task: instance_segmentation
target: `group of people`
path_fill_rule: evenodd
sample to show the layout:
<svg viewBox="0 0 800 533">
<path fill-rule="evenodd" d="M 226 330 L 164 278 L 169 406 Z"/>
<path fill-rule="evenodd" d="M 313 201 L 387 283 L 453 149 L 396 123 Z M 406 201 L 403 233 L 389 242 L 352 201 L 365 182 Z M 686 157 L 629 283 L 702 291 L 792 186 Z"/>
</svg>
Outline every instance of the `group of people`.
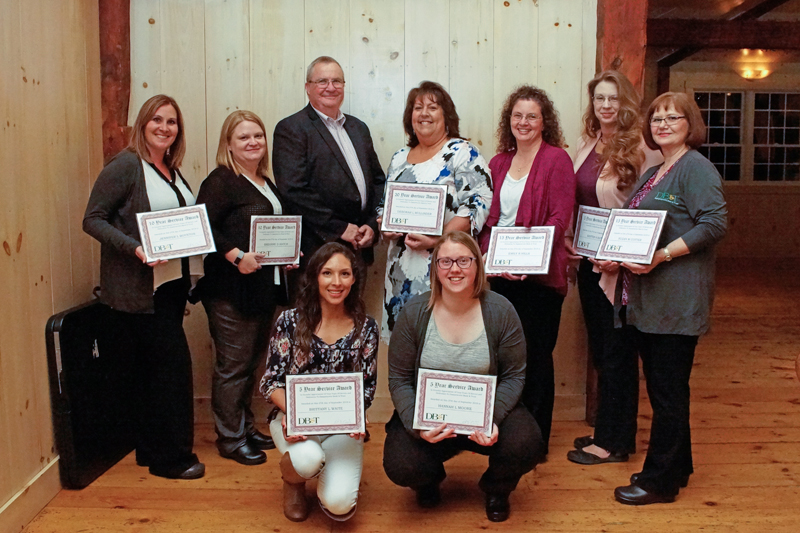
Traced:
<svg viewBox="0 0 800 533">
<path fill-rule="evenodd" d="M 216 354 L 212 385 L 212 404 L 219 455 L 249 466 L 266 462 L 265 449 L 279 448 L 285 515 L 289 520 L 304 521 L 310 511 L 305 494 L 305 481 L 316 477 L 319 505 L 331 519 L 346 520 L 356 512 L 366 433 L 300 436 L 286 434 L 286 378 L 287 374 L 363 372 L 365 409 L 372 403 L 376 387 L 378 338 L 389 344 L 389 389 L 396 410 L 387 424 L 383 463 L 387 476 L 398 485 L 412 488 L 421 507 L 438 505 L 445 461 L 465 449 L 489 456 L 489 466 L 480 481 L 489 520 L 502 522 L 510 516 L 509 496 L 523 476 L 547 456 L 554 400 L 553 358 L 570 268 L 579 262 L 577 278 L 593 359 L 599 375 L 599 409 L 594 436 L 579 437 L 567 458 L 582 465 L 624 461 L 635 451 L 639 355 L 642 359 L 654 415 L 649 449 L 643 470 L 614 492 L 618 501 L 629 504 L 670 502 L 692 472 L 689 420 L 689 377 L 697 338 L 706 331 L 713 297 L 714 246 L 726 232 L 726 211 L 720 178 L 713 165 L 693 150 L 706 140 L 702 117 L 690 96 L 669 92 L 656 99 L 644 115 L 632 84 L 616 71 L 603 72 L 591 81 L 582 139 L 574 163 L 567 154 L 557 112 L 547 93 L 533 86 L 520 86 L 507 99 L 499 116 L 497 153 L 487 165 L 477 148 L 461 135 L 455 104 L 443 86 L 428 80 L 410 91 L 402 120 L 408 145 L 395 153 L 384 175 L 366 124 L 340 111 L 344 97 L 345 75 L 336 60 L 323 55 L 308 66 L 305 88 L 310 104 L 277 124 L 273 138 L 274 185 L 268 174 L 267 134 L 262 119 L 250 111 L 233 111 L 222 126 L 214 171 L 202 182 L 196 200 L 179 170 L 185 150 L 183 117 L 175 100 L 162 94 L 148 99 L 139 112 L 128 148 L 107 164 L 94 185 L 84 219 L 84 230 L 101 242 L 101 299 L 110 306 L 120 335 L 133 349 L 136 372 L 136 461 L 154 475 L 180 479 L 202 478 L 206 469 L 194 453 L 191 360 L 182 323 L 187 298 L 204 303 Z M 583 259 L 574 252 L 571 236 L 577 205 L 667 210 L 668 214 L 654 259 L 650 265 Z M 497 380 L 492 431 L 460 435 L 445 424 L 430 430 L 412 429 L 417 377 L 420 368 L 494 375 Z M 147 263 L 139 238 L 135 214 L 195 204 L 206 206 L 217 251 L 205 257 Z M 447 185 L 443 236 L 380 232 L 386 181 Z M 554 226 L 555 243 L 546 275 L 485 274 L 483 259 L 493 226 Z M 303 215 L 300 266 L 262 266 L 261 256 L 248 250 L 251 215 Z M 382 237 L 388 244 L 382 326 L 366 314 L 363 293 L 374 244 Z M 257 367 L 267 361 L 258 389 L 275 407 L 269 418 L 269 436 L 258 430 L 251 407 Z M 291 306 L 274 320 L 277 308 Z"/>
</svg>

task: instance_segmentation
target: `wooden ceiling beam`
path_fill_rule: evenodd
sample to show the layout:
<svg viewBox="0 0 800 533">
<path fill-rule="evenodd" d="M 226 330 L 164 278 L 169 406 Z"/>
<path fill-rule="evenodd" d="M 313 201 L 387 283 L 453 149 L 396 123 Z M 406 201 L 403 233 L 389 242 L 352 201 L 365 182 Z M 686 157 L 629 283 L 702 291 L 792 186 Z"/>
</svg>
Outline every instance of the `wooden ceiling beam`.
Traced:
<svg viewBox="0 0 800 533">
<path fill-rule="evenodd" d="M 800 50 L 800 33 L 797 22 L 780 21 L 736 20 L 716 20 L 650 19 L 647 28 L 647 42 L 649 46 L 663 47 L 736 49 L 748 48 L 753 49 L 771 49 Z"/>
</svg>

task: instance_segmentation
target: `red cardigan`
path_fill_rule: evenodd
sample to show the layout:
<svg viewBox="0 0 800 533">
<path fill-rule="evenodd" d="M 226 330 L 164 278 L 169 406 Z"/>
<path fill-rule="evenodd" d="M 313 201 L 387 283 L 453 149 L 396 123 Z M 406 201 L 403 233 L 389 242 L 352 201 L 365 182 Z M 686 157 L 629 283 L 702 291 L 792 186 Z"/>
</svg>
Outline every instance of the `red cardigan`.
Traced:
<svg viewBox="0 0 800 533">
<path fill-rule="evenodd" d="M 576 181 L 571 158 L 564 150 L 543 142 L 533 162 L 520 202 L 515 225 L 527 227 L 538 226 L 555 226 L 554 241 L 549 271 L 546 275 L 529 276 L 535 281 L 553 288 L 563 295 L 567 295 L 567 253 L 563 243 L 563 239 L 573 213 L 575 198 Z M 500 217 L 500 192 L 516 151 L 512 150 L 495 155 L 489 163 L 493 181 L 493 196 L 489 216 L 479 236 L 479 242 L 484 253 L 487 251 L 492 227 L 496 225 Z"/>
</svg>

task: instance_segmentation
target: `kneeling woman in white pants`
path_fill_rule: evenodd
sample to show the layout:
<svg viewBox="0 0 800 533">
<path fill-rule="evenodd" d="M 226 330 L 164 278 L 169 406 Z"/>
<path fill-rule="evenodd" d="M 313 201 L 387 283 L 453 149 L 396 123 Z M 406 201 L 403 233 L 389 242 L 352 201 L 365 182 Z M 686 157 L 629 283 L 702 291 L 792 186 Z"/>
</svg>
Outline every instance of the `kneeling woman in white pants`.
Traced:
<svg viewBox="0 0 800 533">
<path fill-rule="evenodd" d="M 281 314 L 276 323 L 270 342 L 267 369 L 260 385 L 261 393 L 275 405 L 270 430 L 278 450 L 283 454 L 280 465 L 284 486 L 284 514 L 291 521 L 304 521 L 310 512 L 305 497 L 305 481 L 319 476 L 317 493 L 321 507 L 326 514 L 335 520 L 346 520 L 355 513 L 362 468 L 364 434 L 358 433 L 316 436 L 286 436 L 284 415 L 286 408 L 285 375 L 292 374 L 363 372 L 365 409 L 371 405 L 376 387 L 377 367 L 378 328 L 376 322 L 366 314 L 361 294 L 365 277 L 363 268 L 349 248 L 337 243 L 328 243 L 319 249 L 309 261 L 296 307 Z"/>
</svg>

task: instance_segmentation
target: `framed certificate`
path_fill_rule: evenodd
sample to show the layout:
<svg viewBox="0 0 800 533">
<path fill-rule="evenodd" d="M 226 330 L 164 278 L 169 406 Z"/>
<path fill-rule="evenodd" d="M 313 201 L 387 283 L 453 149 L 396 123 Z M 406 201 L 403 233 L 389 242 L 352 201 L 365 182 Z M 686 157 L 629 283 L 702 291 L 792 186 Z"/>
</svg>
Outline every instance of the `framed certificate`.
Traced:
<svg viewBox="0 0 800 533">
<path fill-rule="evenodd" d="M 632 262 L 633 263 L 649 264 L 652 260 L 667 213 L 666 211 L 658 210 L 612 209 L 607 226 L 600 242 L 596 256 L 597 259 Z"/>
<path fill-rule="evenodd" d="M 300 259 L 301 227 L 301 216 L 252 216 L 250 230 L 250 251 L 264 255 L 264 259 L 258 262 L 263 265 L 275 265 L 298 264 Z"/>
<path fill-rule="evenodd" d="M 447 193 L 447 185 L 421 184 L 390 181 L 387 185 L 385 205 L 382 220 L 381 231 L 435 235 L 441 235 L 443 230 L 444 216 Z"/>
<path fill-rule="evenodd" d="M 499 273 L 508 272 L 514 274 L 546 274 L 549 268 L 554 236 L 554 226 L 547 226 L 526 228 L 522 227 L 500 227 L 494 226 L 492 228 L 485 266 L 487 273 Z"/>
<path fill-rule="evenodd" d="M 493 416 L 496 387 L 496 376 L 471 374 L 419 368 L 413 424 L 414 429 L 427 430 L 436 428 L 445 422 L 448 428 L 453 428 L 457 434 L 469 435 L 477 430 L 491 436 L 492 431 Z"/>
<path fill-rule="evenodd" d="M 209 253 L 216 251 L 205 204 L 184 207 L 136 214 L 143 249 L 148 263 L 160 260 L 165 260 Z"/>
<path fill-rule="evenodd" d="M 611 210 L 602 208 L 585 206 L 581 205 L 578 210 L 573 243 L 573 247 L 579 255 L 594 258 L 596 254 L 605 230 Z"/>
<path fill-rule="evenodd" d="M 312 435 L 361 433 L 365 431 L 363 374 L 358 372 L 350 373 L 286 375 L 286 421 L 287 435 Z"/>
</svg>

